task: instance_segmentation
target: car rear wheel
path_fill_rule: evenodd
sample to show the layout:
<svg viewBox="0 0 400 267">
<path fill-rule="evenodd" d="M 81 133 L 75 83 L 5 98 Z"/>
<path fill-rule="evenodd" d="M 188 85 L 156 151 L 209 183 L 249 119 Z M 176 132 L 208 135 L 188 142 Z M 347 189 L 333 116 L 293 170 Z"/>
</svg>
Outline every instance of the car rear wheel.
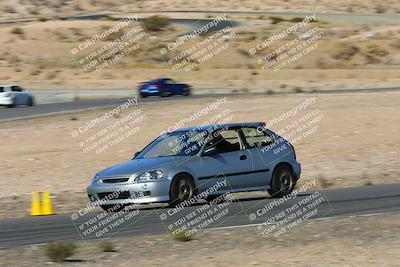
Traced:
<svg viewBox="0 0 400 267">
<path fill-rule="evenodd" d="M 286 165 L 280 165 L 275 169 L 272 177 L 271 184 L 270 183 L 271 189 L 267 190 L 269 194 L 273 197 L 279 198 L 291 193 L 292 192 L 294 188 L 296 183 L 294 174 L 290 166 Z"/>
<path fill-rule="evenodd" d="M 104 211 L 109 212 L 117 212 L 122 210 L 126 207 L 125 206 L 120 204 L 115 204 L 117 205 L 100 205 L 100 206 Z"/>
<path fill-rule="evenodd" d="M 33 106 L 34 104 L 33 98 L 31 96 L 28 100 L 28 106 Z"/>
<path fill-rule="evenodd" d="M 193 181 L 189 175 L 179 175 L 173 180 L 170 191 L 170 200 L 169 205 L 173 207 L 193 197 L 195 188 Z"/>
<path fill-rule="evenodd" d="M 192 93 L 191 92 L 190 88 L 187 87 L 183 89 L 183 96 L 188 96 Z"/>
</svg>

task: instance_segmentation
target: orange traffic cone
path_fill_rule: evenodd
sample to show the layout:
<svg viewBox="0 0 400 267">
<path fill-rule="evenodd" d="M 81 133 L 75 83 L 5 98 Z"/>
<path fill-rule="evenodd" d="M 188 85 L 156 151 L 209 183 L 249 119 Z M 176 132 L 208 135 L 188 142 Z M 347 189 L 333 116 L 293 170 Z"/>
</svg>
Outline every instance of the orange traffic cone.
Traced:
<svg viewBox="0 0 400 267">
<path fill-rule="evenodd" d="M 41 215 L 41 208 L 40 197 L 39 192 L 32 192 L 32 197 L 31 210 L 31 214 L 32 216 L 36 216 Z"/>
<path fill-rule="evenodd" d="M 43 192 L 42 195 L 42 211 L 41 215 L 52 215 L 54 214 L 53 209 L 49 192 Z"/>
</svg>

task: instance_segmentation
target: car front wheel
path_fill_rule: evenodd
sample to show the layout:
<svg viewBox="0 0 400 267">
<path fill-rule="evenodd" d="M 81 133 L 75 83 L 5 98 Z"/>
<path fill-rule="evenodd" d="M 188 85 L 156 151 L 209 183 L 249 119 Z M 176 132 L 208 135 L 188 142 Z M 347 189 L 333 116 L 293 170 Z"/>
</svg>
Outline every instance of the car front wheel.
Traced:
<svg viewBox="0 0 400 267">
<path fill-rule="evenodd" d="M 271 184 L 270 183 L 271 189 L 267 190 L 271 197 L 277 198 L 282 197 L 291 193 L 293 190 L 296 184 L 295 177 L 293 172 L 289 165 L 281 165 L 275 169 L 272 177 Z"/>
<path fill-rule="evenodd" d="M 187 88 L 184 88 L 183 92 L 183 96 L 189 96 L 191 93 L 190 88 L 186 87 Z"/>
<path fill-rule="evenodd" d="M 172 183 L 170 191 L 170 200 L 169 205 L 173 207 L 193 197 L 195 188 L 193 181 L 189 175 L 180 175 L 175 178 Z"/>
<path fill-rule="evenodd" d="M 160 96 L 162 97 L 166 97 L 170 96 L 170 94 L 167 90 L 163 89 L 161 89 L 160 92 Z"/>
<path fill-rule="evenodd" d="M 33 98 L 31 96 L 28 100 L 28 106 L 33 106 L 34 104 Z"/>
</svg>

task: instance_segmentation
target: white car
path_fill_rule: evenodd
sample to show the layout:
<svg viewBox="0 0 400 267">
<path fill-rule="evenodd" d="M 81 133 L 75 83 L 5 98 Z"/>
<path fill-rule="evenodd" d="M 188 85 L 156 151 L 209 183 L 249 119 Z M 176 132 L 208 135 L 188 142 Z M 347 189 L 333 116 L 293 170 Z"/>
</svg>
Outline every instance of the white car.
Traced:
<svg viewBox="0 0 400 267">
<path fill-rule="evenodd" d="M 12 85 L 0 85 L 0 106 L 4 106 L 13 107 L 20 105 L 24 105 L 33 106 L 34 102 L 32 94 L 26 91 L 22 88 L 20 86 Z"/>
</svg>

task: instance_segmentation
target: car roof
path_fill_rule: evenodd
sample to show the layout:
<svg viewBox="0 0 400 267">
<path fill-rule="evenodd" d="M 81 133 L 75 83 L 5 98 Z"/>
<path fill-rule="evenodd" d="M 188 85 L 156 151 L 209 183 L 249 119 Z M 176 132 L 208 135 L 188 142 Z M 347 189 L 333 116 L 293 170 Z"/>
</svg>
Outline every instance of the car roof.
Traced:
<svg viewBox="0 0 400 267">
<path fill-rule="evenodd" d="M 154 79 L 147 82 L 148 83 L 154 82 L 158 82 L 169 79 L 170 78 L 156 78 L 158 79 Z"/>
<path fill-rule="evenodd" d="M 262 122 L 243 122 L 241 123 L 234 123 L 222 124 L 206 125 L 191 127 L 178 129 L 174 131 L 169 132 L 171 133 L 185 131 L 197 130 L 201 131 L 202 130 L 206 130 L 212 128 L 216 129 L 220 129 L 228 127 L 235 127 L 252 126 L 259 127 L 257 126 L 262 126 L 266 123 Z"/>
</svg>

